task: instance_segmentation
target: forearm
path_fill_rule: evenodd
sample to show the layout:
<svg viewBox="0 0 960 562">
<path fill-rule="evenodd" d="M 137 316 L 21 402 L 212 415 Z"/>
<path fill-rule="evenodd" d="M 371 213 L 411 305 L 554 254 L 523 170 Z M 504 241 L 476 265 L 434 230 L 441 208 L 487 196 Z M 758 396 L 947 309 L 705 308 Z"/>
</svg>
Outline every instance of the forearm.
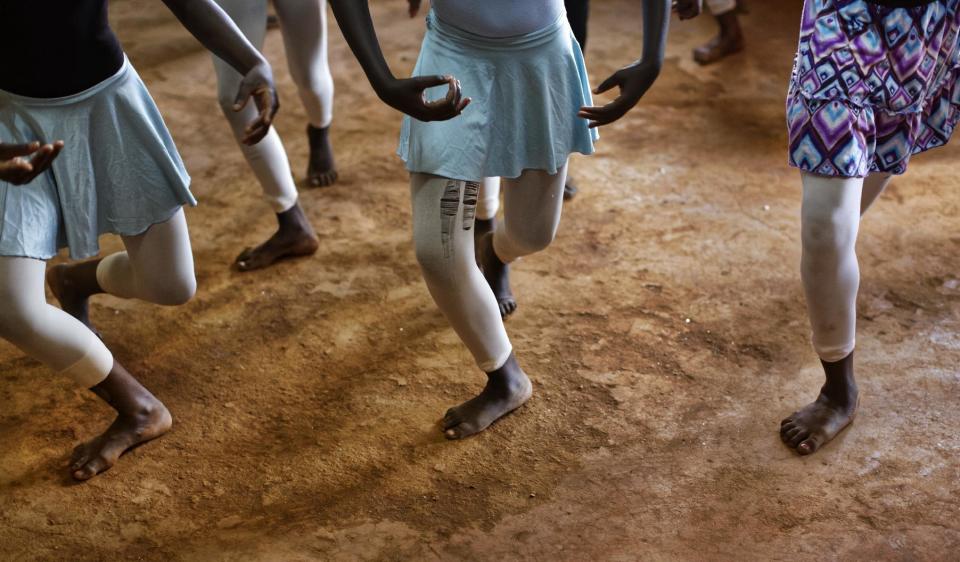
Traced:
<svg viewBox="0 0 960 562">
<path fill-rule="evenodd" d="M 251 69 L 266 61 L 259 51 L 250 44 L 228 15 L 211 0 L 162 0 L 188 31 L 202 43 L 207 49 L 230 65 L 242 75 L 246 75 Z"/>
<path fill-rule="evenodd" d="M 336 19 L 348 44 L 375 90 L 379 91 L 380 87 L 394 79 L 381 50 L 375 31 L 369 9 L 368 0 L 330 0 L 330 4 Z"/>
<path fill-rule="evenodd" d="M 641 61 L 647 64 L 653 65 L 657 69 L 661 68 L 664 60 L 670 19 L 671 0 L 643 0 L 643 49 Z"/>
</svg>

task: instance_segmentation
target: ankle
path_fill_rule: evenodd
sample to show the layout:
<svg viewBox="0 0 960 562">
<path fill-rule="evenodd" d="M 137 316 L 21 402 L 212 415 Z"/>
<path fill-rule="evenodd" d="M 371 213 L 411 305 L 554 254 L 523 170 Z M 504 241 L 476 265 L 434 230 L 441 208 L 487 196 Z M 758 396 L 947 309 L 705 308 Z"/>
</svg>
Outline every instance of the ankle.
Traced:
<svg viewBox="0 0 960 562">
<path fill-rule="evenodd" d="M 840 407 L 851 408 L 856 406 L 859 390 L 854 376 L 853 361 L 853 352 L 841 361 L 835 362 L 828 362 L 822 361 L 826 379 L 820 393 L 821 397 Z"/>
</svg>

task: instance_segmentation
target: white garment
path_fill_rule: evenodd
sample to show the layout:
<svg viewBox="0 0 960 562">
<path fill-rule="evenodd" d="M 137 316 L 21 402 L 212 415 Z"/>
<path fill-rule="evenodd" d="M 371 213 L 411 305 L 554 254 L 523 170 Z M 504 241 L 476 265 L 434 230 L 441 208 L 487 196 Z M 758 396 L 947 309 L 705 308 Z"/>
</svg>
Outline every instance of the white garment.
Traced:
<svg viewBox="0 0 960 562">
<path fill-rule="evenodd" d="M 326 0 L 273 0 L 281 26 L 289 70 L 304 106 L 310 125 L 319 128 L 328 127 L 332 121 L 334 87 L 328 64 L 327 47 Z M 280 213 L 289 209 L 297 202 L 298 196 L 285 149 L 274 127 L 267 136 L 254 146 L 239 145 L 262 187 L 265 196 L 276 212 Z M 242 78 L 230 65 L 214 56 L 214 64 L 218 80 L 218 95 L 221 107 L 231 126 L 238 141 L 243 137 L 245 129 L 256 117 L 256 110 L 252 102 L 240 112 L 233 111 L 234 100 Z M 262 50 L 266 33 L 267 11 L 267 0 L 216 0 L 254 46 Z"/>
<path fill-rule="evenodd" d="M 860 279 L 860 275 L 856 252 L 856 241 L 861 217 L 889 183 L 890 175 L 874 175 L 867 178 L 836 178 L 819 176 L 803 173 L 802 235 L 803 249 L 801 270 L 813 335 L 812 339 L 815 350 L 824 362 L 838 362 L 855 350 L 856 300 Z"/>
<path fill-rule="evenodd" d="M 432 0 L 432 7 L 441 21 L 463 30 L 480 36 L 500 38 L 524 35 L 544 28 L 556 21 L 565 11 L 563 0 Z"/>
<path fill-rule="evenodd" d="M 0 312 L 0 336 L 14 344 L 25 353 L 73 379 L 80 387 L 89 388 L 101 383 L 113 369 L 113 356 L 98 337 L 74 317 L 47 303 L 44 289 L 46 265 L 44 261 L 26 258 L 0 257 Z M 137 298 L 158 304 L 174 305 L 185 302 L 192 297 L 196 289 L 193 261 L 185 217 L 182 209 L 167 222 L 154 225 L 143 234 L 122 238 L 127 251 L 111 255 L 102 261 L 96 271 L 98 282 L 105 291 L 121 298 Z"/>
<path fill-rule="evenodd" d="M 436 303 L 473 356 L 481 370 L 489 373 L 503 366 L 512 351 L 496 298 L 475 262 L 473 227 L 480 184 L 417 173 L 411 175 L 411 187 L 416 255 L 429 290 Z M 557 174 L 551 175 L 543 171 L 527 170 L 518 178 L 504 180 L 504 222 L 494 235 L 494 249 L 501 261 L 508 262 L 543 249 L 553 240 L 559 223 L 566 172 L 565 164 Z"/>
<path fill-rule="evenodd" d="M 706 3 L 711 13 L 716 16 L 735 10 L 737 6 L 736 0 L 706 0 Z"/>
</svg>

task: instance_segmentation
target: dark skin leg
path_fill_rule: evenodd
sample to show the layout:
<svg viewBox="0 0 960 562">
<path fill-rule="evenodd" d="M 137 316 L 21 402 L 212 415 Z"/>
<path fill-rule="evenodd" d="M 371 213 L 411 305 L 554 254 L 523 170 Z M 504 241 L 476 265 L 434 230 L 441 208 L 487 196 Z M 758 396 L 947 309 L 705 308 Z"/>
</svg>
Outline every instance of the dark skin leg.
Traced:
<svg viewBox="0 0 960 562">
<path fill-rule="evenodd" d="M 694 50 L 694 60 L 700 64 L 705 65 L 713 63 L 744 49 L 744 38 L 736 9 L 716 17 L 720 27 L 720 34 L 704 45 Z"/>
<path fill-rule="evenodd" d="M 236 259 L 236 266 L 241 271 L 250 271 L 267 267 L 282 259 L 312 255 L 319 249 L 319 240 L 313 228 L 298 202 L 288 210 L 277 214 L 278 226 L 277 232 L 265 242 L 255 248 L 249 248 L 243 251 Z"/>
<path fill-rule="evenodd" d="M 96 276 L 96 271 L 101 259 L 97 259 L 77 263 L 56 265 L 49 268 L 46 275 L 48 285 L 64 311 L 78 319 L 92 331 L 100 337 L 99 333 L 92 324 L 89 318 L 89 298 L 93 295 L 103 293 Z"/>
<path fill-rule="evenodd" d="M 514 355 L 512 353 L 504 366 L 487 374 L 489 380 L 482 392 L 474 398 L 447 411 L 442 423 L 445 436 L 449 439 L 461 439 L 480 432 L 490 426 L 493 422 L 518 408 L 528 400 L 532 394 L 532 384 L 520 367 Z"/>
<path fill-rule="evenodd" d="M 858 405 L 858 390 L 854 375 L 853 352 L 843 360 L 833 363 L 822 362 L 826 377 L 826 381 L 815 401 L 785 419 L 781 423 L 780 435 L 785 444 L 802 455 L 813 454 L 853 422 Z"/>
<path fill-rule="evenodd" d="M 78 481 L 88 480 L 112 467 L 123 454 L 135 447 L 160 436 L 169 431 L 172 425 L 172 417 L 168 409 L 119 364 L 115 362 L 113 368 L 107 378 L 91 390 L 117 411 L 117 418 L 103 434 L 77 447 L 73 453 L 70 466 L 71 475 Z"/>
<path fill-rule="evenodd" d="M 485 278 L 493 291 L 498 303 L 502 317 L 505 318 L 515 312 L 517 308 L 517 304 L 510 287 L 509 272 L 509 265 L 502 262 L 495 253 L 493 245 L 493 231 L 479 238 L 476 248 L 477 260 Z"/>
<path fill-rule="evenodd" d="M 307 184 L 314 187 L 325 187 L 334 184 L 338 177 L 335 165 L 332 147 L 329 136 L 329 127 L 323 128 L 318 128 L 308 125 L 307 131 L 310 150 L 310 154 L 307 175 Z"/>
<path fill-rule="evenodd" d="M 474 235 L 475 249 L 479 248 L 481 239 L 486 235 L 495 231 L 496 227 L 496 219 L 481 219 L 477 218 L 474 223 Z M 477 258 L 478 267 L 480 264 L 479 253 L 475 251 L 475 255 Z"/>
</svg>

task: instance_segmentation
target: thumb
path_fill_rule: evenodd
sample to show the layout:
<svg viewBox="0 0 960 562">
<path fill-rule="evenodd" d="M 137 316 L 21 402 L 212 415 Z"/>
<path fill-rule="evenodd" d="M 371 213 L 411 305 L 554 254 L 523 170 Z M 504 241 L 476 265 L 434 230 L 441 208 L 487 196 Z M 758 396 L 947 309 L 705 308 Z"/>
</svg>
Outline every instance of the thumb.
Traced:
<svg viewBox="0 0 960 562">
<path fill-rule="evenodd" d="M 440 86 L 448 84 L 451 80 L 452 77 L 435 75 L 436 76 L 419 76 L 411 78 L 412 82 L 418 89 L 423 90 L 432 87 Z"/>
<path fill-rule="evenodd" d="M 594 89 L 594 94 L 601 94 L 607 91 L 620 84 L 620 78 L 618 73 L 614 73 Z"/>
<path fill-rule="evenodd" d="M 233 109 L 238 112 L 245 108 L 253 92 L 254 86 L 245 80 L 241 82 L 235 101 Z"/>
</svg>

